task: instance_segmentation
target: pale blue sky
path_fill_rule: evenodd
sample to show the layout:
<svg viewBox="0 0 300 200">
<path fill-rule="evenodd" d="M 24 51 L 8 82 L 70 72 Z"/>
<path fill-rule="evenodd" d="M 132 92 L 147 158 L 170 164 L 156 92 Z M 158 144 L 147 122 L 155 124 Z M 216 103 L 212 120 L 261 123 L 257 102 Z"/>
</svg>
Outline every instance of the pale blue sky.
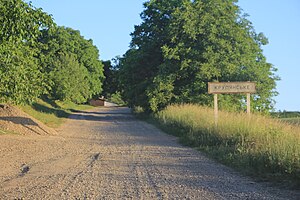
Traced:
<svg viewBox="0 0 300 200">
<path fill-rule="evenodd" d="M 267 57 L 267 61 L 273 64 L 278 70 L 277 74 L 283 79 L 278 82 L 277 90 L 280 94 L 275 99 L 277 103 L 275 108 L 279 110 L 300 111 L 300 42 L 299 38 L 300 34 L 300 0 L 240 0 L 238 4 L 244 11 L 250 15 L 249 19 L 254 25 L 256 32 L 263 32 L 269 40 L 269 44 L 263 47 L 265 56 Z M 131 38 L 129 34 L 133 31 L 134 25 L 138 25 L 141 21 L 139 14 L 143 11 L 143 0 L 88 0 L 84 1 L 80 0 L 32 0 L 33 6 L 42 8 L 45 12 L 52 14 L 55 21 L 58 25 L 70 27 L 80 31 L 83 36 L 87 39 L 92 39 L 100 51 L 100 60 L 109 60 L 119 55 L 123 55 L 128 49 Z"/>
</svg>

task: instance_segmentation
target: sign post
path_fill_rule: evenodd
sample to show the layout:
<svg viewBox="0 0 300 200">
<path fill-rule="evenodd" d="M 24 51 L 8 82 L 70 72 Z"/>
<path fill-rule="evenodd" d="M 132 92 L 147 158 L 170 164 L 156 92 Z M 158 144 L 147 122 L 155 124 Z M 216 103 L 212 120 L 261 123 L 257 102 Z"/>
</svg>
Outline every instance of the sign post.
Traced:
<svg viewBox="0 0 300 200">
<path fill-rule="evenodd" d="M 250 110 L 250 97 L 251 97 L 250 93 L 247 93 L 247 113 L 250 117 L 251 108 Z"/>
<path fill-rule="evenodd" d="M 214 94 L 214 111 L 215 125 L 217 128 L 218 120 L 218 94 Z"/>
<path fill-rule="evenodd" d="M 214 110 L 215 124 L 217 127 L 218 121 L 218 99 L 217 95 L 220 94 L 247 94 L 247 113 L 249 116 L 251 111 L 250 106 L 250 101 L 251 93 L 256 93 L 256 84 L 253 82 L 209 82 L 208 85 L 208 93 L 210 94 L 214 94 Z"/>
</svg>

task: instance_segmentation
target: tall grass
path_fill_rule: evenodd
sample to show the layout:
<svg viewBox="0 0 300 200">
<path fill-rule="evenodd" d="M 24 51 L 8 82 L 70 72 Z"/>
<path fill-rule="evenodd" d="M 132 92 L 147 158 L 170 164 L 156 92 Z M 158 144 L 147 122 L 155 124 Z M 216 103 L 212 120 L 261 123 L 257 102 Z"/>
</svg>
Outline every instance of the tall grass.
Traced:
<svg viewBox="0 0 300 200">
<path fill-rule="evenodd" d="M 291 125 L 268 117 L 257 115 L 253 115 L 249 116 L 242 113 L 219 112 L 218 126 L 215 126 L 213 109 L 196 105 L 173 105 L 158 113 L 155 117 L 163 127 L 181 137 L 184 141 L 200 148 L 217 159 L 225 163 L 243 170 L 249 172 L 269 177 L 287 178 L 287 180 L 291 180 L 298 185 L 300 182 L 300 127 Z"/>
</svg>

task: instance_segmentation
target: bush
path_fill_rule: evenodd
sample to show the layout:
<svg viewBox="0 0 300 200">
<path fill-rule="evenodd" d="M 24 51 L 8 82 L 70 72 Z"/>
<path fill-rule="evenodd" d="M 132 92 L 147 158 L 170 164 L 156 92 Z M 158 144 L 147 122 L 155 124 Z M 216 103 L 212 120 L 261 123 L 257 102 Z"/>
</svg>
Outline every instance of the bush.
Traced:
<svg viewBox="0 0 300 200">
<path fill-rule="evenodd" d="M 116 104 L 120 106 L 123 106 L 127 104 L 123 101 L 123 100 L 120 92 L 116 92 L 112 94 L 108 97 L 108 99 L 109 101 Z"/>
</svg>

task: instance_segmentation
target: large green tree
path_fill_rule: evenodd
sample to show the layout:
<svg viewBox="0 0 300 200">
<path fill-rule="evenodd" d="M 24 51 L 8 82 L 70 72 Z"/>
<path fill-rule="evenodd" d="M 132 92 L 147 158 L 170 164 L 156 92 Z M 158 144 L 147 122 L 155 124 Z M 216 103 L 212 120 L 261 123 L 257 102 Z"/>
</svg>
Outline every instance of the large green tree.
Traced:
<svg viewBox="0 0 300 200">
<path fill-rule="evenodd" d="M 253 96 L 253 108 L 260 111 L 267 111 L 273 108 L 272 96 L 276 95 L 275 88 L 277 78 L 275 74 L 276 69 L 271 64 L 266 62 L 261 46 L 267 44 L 267 38 L 261 33 L 257 34 L 250 21 L 247 20 L 234 0 L 217 0 L 213 1 L 205 0 L 175 0 L 171 1 L 161 0 L 151 0 L 145 4 L 145 10 L 142 14 L 143 23 L 135 28 L 132 40 L 133 54 L 124 54 L 123 70 L 133 76 L 139 75 L 141 81 L 130 79 L 124 75 L 127 85 L 133 81 L 137 92 L 141 86 L 143 91 L 138 93 L 144 97 L 139 100 L 138 105 L 147 106 L 154 112 L 173 102 L 191 102 L 209 105 L 212 101 L 212 96 L 207 94 L 207 81 L 256 81 L 258 93 Z M 220 104 L 224 108 L 243 108 L 245 103 L 243 95 L 222 95 Z M 152 55 L 158 62 L 147 65 L 146 55 Z M 132 98 L 131 91 L 127 91 L 127 98 Z M 127 59 L 134 63 L 126 63 Z M 144 70 L 151 73 L 143 74 Z M 152 54 L 154 48 L 156 53 Z"/>
<path fill-rule="evenodd" d="M 62 54 L 57 57 L 54 62 L 55 68 L 49 74 L 51 79 L 54 83 L 52 87 L 52 93 L 55 98 L 64 101 L 71 101 L 76 103 L 80 103 L 85 102 L 87 97 L 89 94 L 89 84 L 86 78 L 89 74 L 88 70 L 81 64 L 77 60 L 75 54 Z"/>
<path fill-rule="evenodd" d="M 103 65 L 99 58 L 99 52 L 96 46 L 94 46 L 92 40 L 86 40 L 82 35 L 81 37 L 80 32 L 71 28 L 63 27 L 56 27 L 50 30 L 44 31 L 39 40 L 43 45 L 43 49 L 39 55 L 40 63 L 42 66 L 50 84 L 50 88 L 49 92 L 52 98 L 63 100 L 70 100 L 77 103 L 85 102 L 94 96 L 100 95 L 102 91 L 102 83 L 104 79 L 103 69 Z M 69 70 L 78 73 L 72 77 L 71 73 L 68 81 L 72 83 L 62 91 L 59 93 L 57 91 L 59 84 L 53 75 L 53 71 L 59 75 L 59 70 L 64 74 Z M 76 98 L 73 94 L 72 98 L 64 98 L 77 89 L 80 94 Z M 72 67 L 71 63 L 74 63 L 74 69 L 70 69 Z M 61 92 L 67 92 L 63 96 Z M 84 81 L 80 81 L 83 77 Z"/>
<path fill-rule="evenodd" d="M 131 48 L 120 60 L 120 78 L 124 88 L 124 95 L 130 106 L 141 106 L 149 110 L 149 98 L 147 94 L 147 89 L 153 82 L 154 77 L 158 74 L 160 64 L 162 64 L 164 59 L 163 57 L 162 46 L 170 41 L 168 30 L 170 22 L 170 17 L 176 7 L 180 5 L 181 0 L 171 0 L 169 1 L 151 1 L 144 3 L 146 9 L 142 12 L 141 17 L 143 21 L 142 25 L 136 26 L 132 35 Z"/>
<path fill-rule="evenodd" d="M 4 1 L 0 1 L 0 79 L 0 101 L 20 104 L 25 103 L 29 103 L 35 100 L 39 95 L 43 93 L 46 83 L 40 67 L 38 64 L 37 55 L 39 51 L 39 44 L 36 39 L 40 36 L 42 30 L 48 30 L 53 24 L 52 18 L 40 9 L 36 9 L 30 4 L 28 4 L 20 0 L 6 0 Z"/>
</svg>

